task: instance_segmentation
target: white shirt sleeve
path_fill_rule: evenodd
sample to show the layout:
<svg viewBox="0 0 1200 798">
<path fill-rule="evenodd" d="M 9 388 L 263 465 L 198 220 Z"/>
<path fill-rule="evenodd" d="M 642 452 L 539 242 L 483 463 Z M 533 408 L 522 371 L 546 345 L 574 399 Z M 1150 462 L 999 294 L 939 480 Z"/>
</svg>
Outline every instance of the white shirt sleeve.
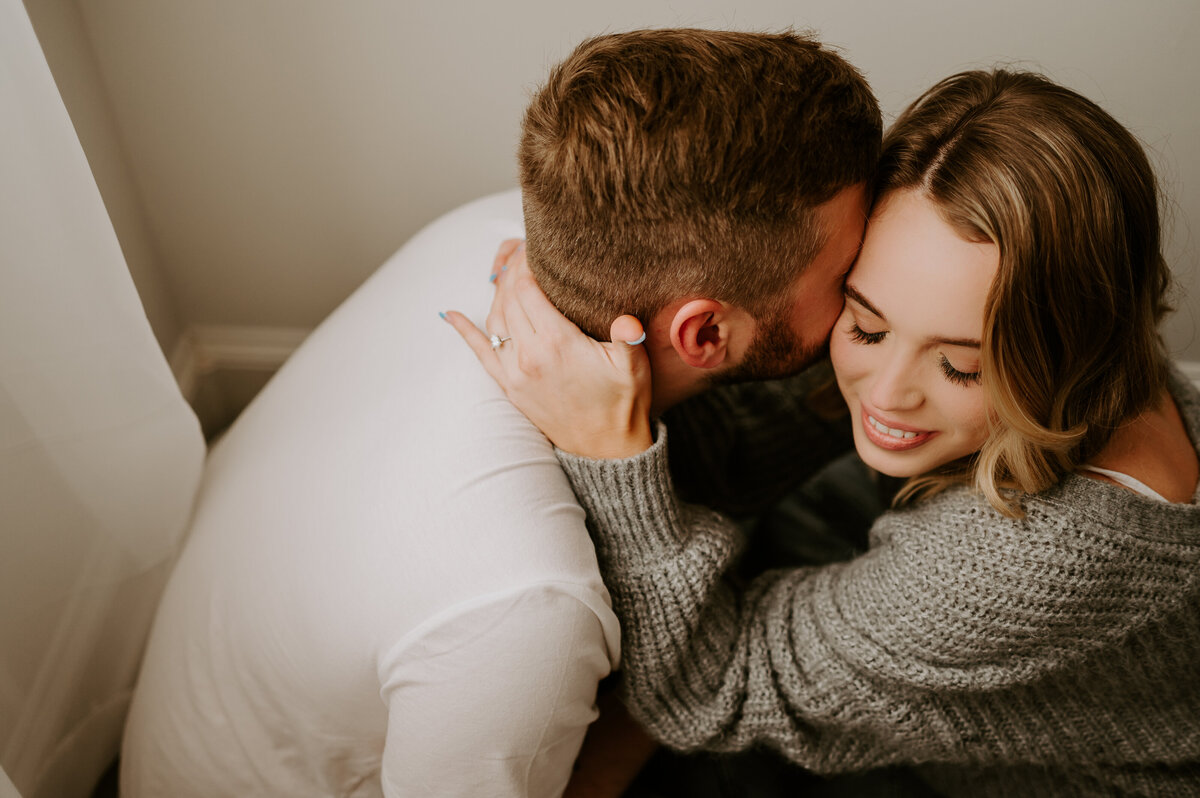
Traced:
<svg viewBox="0 0 1200 798">
<path fill-rule="evenodd" d="M 398 643 L 380 662 L 381 695 L 388 708 L 388 725 L 381 775 L 384 795 L 390 798 L 476 796 L 537 798 L 562 795 L 589 723 L 596 718 L 596 683 L 610 672 L 617 656 L 611 630 L 600 620 L 611 615 L 605 600 L 591 591 L 572 584 L 549 583 L 482 598 L 437 615 Z"/>
</svg>

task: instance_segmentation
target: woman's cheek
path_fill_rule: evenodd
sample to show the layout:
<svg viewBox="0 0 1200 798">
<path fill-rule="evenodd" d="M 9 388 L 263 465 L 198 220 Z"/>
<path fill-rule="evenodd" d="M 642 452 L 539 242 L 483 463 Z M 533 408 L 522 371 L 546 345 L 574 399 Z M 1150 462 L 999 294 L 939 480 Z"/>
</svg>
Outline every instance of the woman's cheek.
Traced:
<svg viewBox="0 0 1200 798">
<path fill-rule="evenodd" d="M 848 343 L 848 331 L 853 321 L 848 319 L 848 312 L 843 310 L 833 328 L 830 339 L 829 351 L 832 364 L 840 379 L 840 372 L 848 365 L 845 349 Z"/>
<path fill-rule="evenodd" d="M 865 369 L 864 359 L 866 347 L 856 344 L 849 339 L 849 333 L 840 320 L 834 331 L 830 346 L 830 357 L 839 384 L 844 388 L 861 376 Z"/>
</svg>

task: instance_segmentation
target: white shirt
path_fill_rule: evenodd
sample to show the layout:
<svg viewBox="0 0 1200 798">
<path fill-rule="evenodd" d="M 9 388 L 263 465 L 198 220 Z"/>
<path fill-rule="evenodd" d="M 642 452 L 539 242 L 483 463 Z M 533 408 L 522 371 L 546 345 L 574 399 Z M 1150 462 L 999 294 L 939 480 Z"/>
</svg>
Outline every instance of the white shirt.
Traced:
<svg viewBox="0 0 1200 798">
<path fill-rule="evenodd" d="M 315 331 L 212 451 L 190 537 L 160 606 L 126 730 L 121 778 L 125 798 L 160 796 L 548 796 L 561 794 L 594 708 L 596 683 L 616 665 L 620 635 L 579 507 L 546 439 L 506 400 L 438 311 L 456 308 L 482 323 L 490 300 L 489 267 L 500 239 L 521 235 L 519 195 L 514 190 L 466 205 L 424 229 Z"/>
</svg>

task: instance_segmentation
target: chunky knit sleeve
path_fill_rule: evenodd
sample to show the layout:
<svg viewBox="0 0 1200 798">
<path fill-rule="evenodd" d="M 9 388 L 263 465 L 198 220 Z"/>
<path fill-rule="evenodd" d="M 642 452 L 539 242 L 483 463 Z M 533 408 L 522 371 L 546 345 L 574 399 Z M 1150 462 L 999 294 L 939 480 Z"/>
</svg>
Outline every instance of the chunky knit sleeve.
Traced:
<svg viewBox="0 0 1200 798">
<path fill-rule="evenodd" d="M 875 526 L 871 551 L 846 563 L 766 573 L 743 590 L 724 576 L 740 546 L 737 530 L 726 518 L 676 498 L 667 464 L 668 434 L 662 428 L 655 446 L 634 458 L 608 462 L 558 455 L 587 513 L 605 578 L 623 627 L 623 665 L 627 703 L 652 734 L 678 749 L 734 750 L 765 742 L 817 773 L 909 762 L 954 766 L 1081 770 L 1080 765 L 1156 767 L 1200 754 L 1200 714 L 1196 681 L 1200 639 L 1197 593 L 1200 533 L 1193 507 L 1166 518 L 1112 487 L 1076 476 L 1055 492 L 1028 504 L 1022 521 L 1002 517 L 964 488 L 947 491 L 912 510 L 887 513 Z M 1145 710 L 1166 703 L 1170 718 Z M 1089 770 L 1079 779 L 1106 779 Z"/>
</svg>

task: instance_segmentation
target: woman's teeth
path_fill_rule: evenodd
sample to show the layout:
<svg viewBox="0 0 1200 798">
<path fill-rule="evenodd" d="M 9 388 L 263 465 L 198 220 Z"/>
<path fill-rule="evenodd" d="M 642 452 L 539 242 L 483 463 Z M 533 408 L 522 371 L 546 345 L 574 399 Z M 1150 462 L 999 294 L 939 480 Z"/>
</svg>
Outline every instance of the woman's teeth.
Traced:
<svg viewBox="0 0 1200 798">
<path fill-rule="evenodd" d="M 911 439 L 917 437 L 918 433 L 891 428 L 881 423 L 873 417 L 868 414 L 867 419 L 873 427 L 880 432 L 899 439 Z"/>
</svg>

